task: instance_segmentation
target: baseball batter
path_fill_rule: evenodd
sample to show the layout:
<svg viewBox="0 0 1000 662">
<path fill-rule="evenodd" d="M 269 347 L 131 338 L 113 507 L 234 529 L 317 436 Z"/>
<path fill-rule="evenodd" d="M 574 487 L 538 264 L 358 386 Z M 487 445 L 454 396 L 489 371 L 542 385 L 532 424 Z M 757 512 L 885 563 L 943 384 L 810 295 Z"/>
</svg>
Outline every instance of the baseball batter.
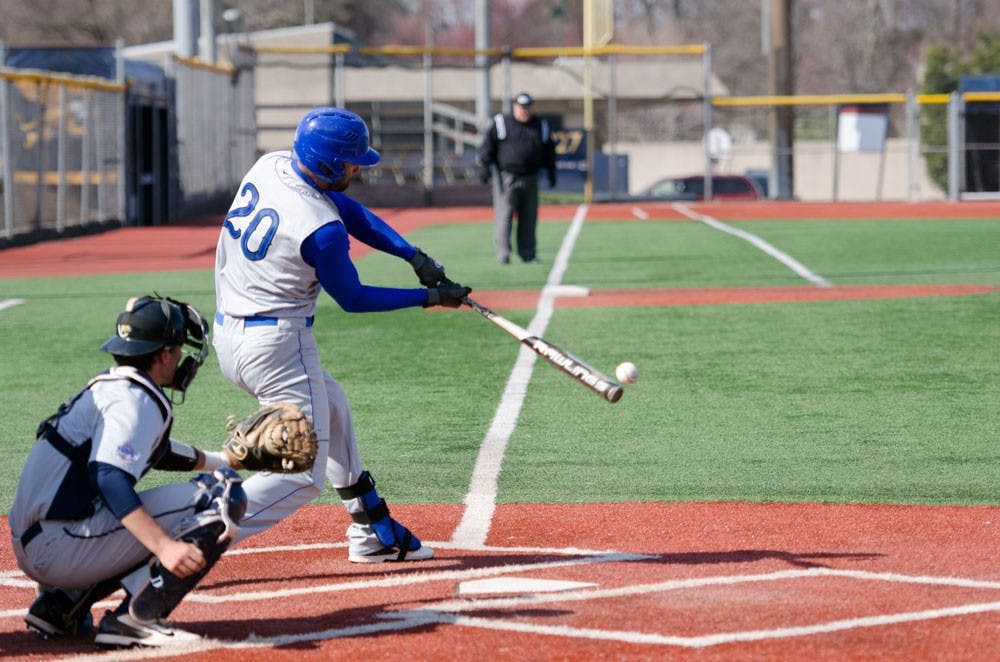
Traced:
<svg viewBox="0 0 1000 662">
<path fill-rule="evenodd" d="M 162 389 L 169 388 L 182 396 L 208 353 L 208 323 L 193 306 L 156 296 L 131 299 L 117 321 L 117 333 L 100 347 L 114 356 L 117 366 L 97 376 L 39 426 L 37 440 L 26 461 L 9 515 L 14 551 L 19 567 L 39 584 L 39 594 L 24 618 L 29 626 L 48 636 L 89 633 L 92 625 L 90 607 L 122 586 L 127 595 L 119 606 L 102 617 L 95 640 L 103 646 L 162 646 L 195 642 L 201 637 L 167 625 L 163 619 L 210 569 L 233 538 L 245 504 L 239 478 L 222 453 L 201 451 L 170 438 L 173 403 Z M 137 493 L 134 486 L 143 475 L 153 468 L 184 471 L 208 469 L 191 481 L 170 484 Z"/>
<path fill-rule="evenodd" d="M 295 402 L 312 418 L 318 442 L 317 458 L 311 471 L 295 474 L 257 473 L 244 482 L 249 506 L 237 539 L 264 531 L 320 494 L 326 479 L 336 488 L 354 522 L 348 527 L 349 559 L 354 562 L 414 561 L 432 558 L 434 552 L 392 517 L 370 474 L 362 467 L 347 397 L 341 385 L 321 366 L 312 327 L 318 294 L 322 288 L 347 312 L 385 311 L 418 306 L 458 306 L 471 289 L 447 280 L 443 266 L 406 241 L 384 221 L 343 192 L 362 166 L 377 164 L 381 155 L 369 146 L 369 132 L 363 120 L 354 113 L 334 107 L 321 107 L 308 112 L 297 127 L 292 150 L 264 154 L 243 178 L 219 236 L 215 270 L 216 304 L 214 343 L 223 375 L 266 405 L 280 401 Z M 424 287 L 411 289 L 363 285 L 349 255 L 349 235 L 379 250 L 409 261 Z"/>
</svg>

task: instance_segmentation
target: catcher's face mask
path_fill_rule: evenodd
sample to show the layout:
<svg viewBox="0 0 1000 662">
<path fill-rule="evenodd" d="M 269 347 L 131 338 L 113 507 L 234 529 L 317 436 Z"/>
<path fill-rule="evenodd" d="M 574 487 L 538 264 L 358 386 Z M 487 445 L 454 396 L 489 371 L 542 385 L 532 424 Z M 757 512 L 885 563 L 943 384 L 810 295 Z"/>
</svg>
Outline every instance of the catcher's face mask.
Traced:
<svg viewBox="0 0 1000 662">
<path fill-rule="evenodd" d="M 154 295 L 129 299 L 124 311 L 119 315 L 116 326 L 116 334 L 102 345 L 101 349 L 117 356 L 137 356 L 157 351 L 166 346 L 180 346 L 183 351 L 170 388 L 183 395 L 209 353 L 209 323 L 198 310 L 189 304 L 171 298 Z"/>
<path fill-rule="evenodd" d="M 171 388 L 183 394 L 194 378 L 198 370 L 204 362 L 209 352 L 209 326 L 205 317 L 194 307 L 188 304 L 171 299 L 166 300 L 179 308 L 184 316 L 185 339 L 182 345 L 182 358 L 176 370 Z"/>
</svg>

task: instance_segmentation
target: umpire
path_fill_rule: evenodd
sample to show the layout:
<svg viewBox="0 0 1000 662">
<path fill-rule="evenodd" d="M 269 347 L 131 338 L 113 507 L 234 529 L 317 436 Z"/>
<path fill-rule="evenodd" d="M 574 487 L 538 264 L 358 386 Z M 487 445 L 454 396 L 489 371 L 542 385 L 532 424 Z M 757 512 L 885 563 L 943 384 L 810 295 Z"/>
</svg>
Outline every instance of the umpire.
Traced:
<svg viewBox="0 0 1000 662">
<path fill-rule="evenodd" d="M 480 178 L 486 184 L 493 174 L 494 242 L 497 261 L 502 264 L 509 263 L 511 248 L 511 229 L 514 216 L 517 215 L 516 252 L 524 262 L 536 262 L 536 237 L 538 202 L 538 172 L 546 169 L 550 187 L 556 186 L 555 148 L 548 122 L 533 115 L 531 109 L 534 100 L 528 93 L 519 93 L 515 99 L 511 114 L 497 114 L 485 134 L 477 155 Z"/>
</svg>

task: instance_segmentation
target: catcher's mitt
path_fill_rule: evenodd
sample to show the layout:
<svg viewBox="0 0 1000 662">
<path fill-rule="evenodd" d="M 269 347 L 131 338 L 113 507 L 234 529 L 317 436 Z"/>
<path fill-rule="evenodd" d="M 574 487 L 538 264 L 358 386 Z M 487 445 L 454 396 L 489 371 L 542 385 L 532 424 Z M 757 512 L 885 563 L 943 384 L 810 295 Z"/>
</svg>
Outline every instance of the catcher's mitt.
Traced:
<svg viewBox="0 0 1000 662">
<path fill-rule="evenodd" d="M 222 447 L 226 455 L 248 470 L 264 470 L 279 473 L 296 473 L 311 470 L 317 453 L 317 438 L 311 422 L 297 405 L 290 403 L 277 403 L 264 406 L 240 422 L 231 415 L 227 422 L 228 437 Z"/>
</svg>

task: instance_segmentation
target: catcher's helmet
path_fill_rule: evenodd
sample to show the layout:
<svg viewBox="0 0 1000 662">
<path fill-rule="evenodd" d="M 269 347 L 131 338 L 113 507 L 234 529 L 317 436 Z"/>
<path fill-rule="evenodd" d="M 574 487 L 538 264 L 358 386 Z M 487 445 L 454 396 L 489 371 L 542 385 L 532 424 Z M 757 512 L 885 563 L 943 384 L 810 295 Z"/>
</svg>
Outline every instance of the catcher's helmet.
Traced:
<svg viewBox="0 0 1000 662">
<path fill-rule="evenodd" d="M 183 392 L 192 381 L 198 369 L 203 363 L 209 351 L 209 329 L 207 321 L 197 309 L 186 303 L 157 295 L 131 298 L 117 320 L 116 334 L 103 343 L 100 349 L 113 355 L 130 357 L 149 354 L 166 346 L 181 346 L 184 351 L 184 356 L 176 371 L 172 388 Z"/>
<path fill-rule="evenodd" d="M 369 146 L 369 132 L 364 120 L 351 111 L 334 107 L 320 107 L 308 112 L 298 125 L 295 135 L 293 149 L 294 159 L 309 170 L 323 185 L 331 186 L 341 181 L 345 175 L 344 162 L 360 165 L 375 165 L 380 159 L 380 153 Z"/>
</svg>

